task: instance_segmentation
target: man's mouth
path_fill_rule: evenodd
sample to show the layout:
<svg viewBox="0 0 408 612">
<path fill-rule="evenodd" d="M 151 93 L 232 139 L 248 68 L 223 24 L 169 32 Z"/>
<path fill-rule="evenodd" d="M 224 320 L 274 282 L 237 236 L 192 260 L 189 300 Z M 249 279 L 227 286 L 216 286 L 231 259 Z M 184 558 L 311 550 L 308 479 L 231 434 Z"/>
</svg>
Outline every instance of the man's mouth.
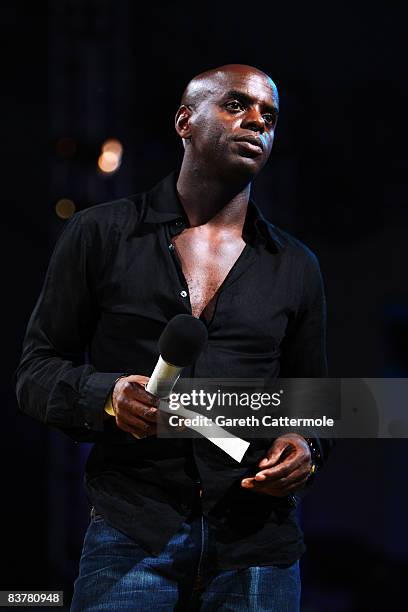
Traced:
<svg viewBox="0 0 408 612">
<path fill-rule="evenodd" d="M 262 155 L 263 151 L 263 145 L 261 141 L 255 137 L 248 137 L 243 137 L 235 138 L 235 142 L 237 142 L 241 151 L 251 157 Z"/>
<path fill-rule="evenodd" d="M 235 140 L 239 142 L 246 142 L 258 147 L 262 149 L 263 151 L 264 145 L 262 139 L 251 134 L 247 134 L 249 135 L 243 135 L 236 138 Z"/>
</svg>

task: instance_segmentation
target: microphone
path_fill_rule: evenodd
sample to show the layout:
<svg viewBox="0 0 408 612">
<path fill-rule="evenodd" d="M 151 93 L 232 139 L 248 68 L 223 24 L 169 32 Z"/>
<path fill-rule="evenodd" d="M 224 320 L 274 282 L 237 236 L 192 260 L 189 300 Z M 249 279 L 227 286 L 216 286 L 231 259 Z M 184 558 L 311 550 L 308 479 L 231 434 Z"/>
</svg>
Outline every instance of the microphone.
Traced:
<svg viewBox="0 0 408 612">
<path fill-rule="evenodd" d="M 195 362 L 209 339 L 206 325 L 199 318 L 187 314 L 178 314 L 168 322 L 159 339 L 160 355 L 154 370 L 145 389 L 162 400 L 168 398 L 178 379 L 183 368 Z M 235 436 L 214 423 L 210 422 L 210 425 L 204 428 L 200 426 L 189 426 L 194 430 L 224 451 L 238 462 L 240 462 L 250 443 Z M 179 416 L 190 418 L 197 414 L 180 406 L 178 412 Z M 168 412 L 162 404 L 159 409 Z"/>
<path fill-rule="evenodd" d="M 208 339 L 208 333 L 205 325 L 199 318 L 186 314 L 180 314 L 175 316 L 168 322 L 159 339 L 160 355 L 154 370 L 147 385 L 146 390 L 157 397 L 164 399 L 169 396 L 178 379 L 183 368 L 195 362 L 206 344 Z"/>
</svg>

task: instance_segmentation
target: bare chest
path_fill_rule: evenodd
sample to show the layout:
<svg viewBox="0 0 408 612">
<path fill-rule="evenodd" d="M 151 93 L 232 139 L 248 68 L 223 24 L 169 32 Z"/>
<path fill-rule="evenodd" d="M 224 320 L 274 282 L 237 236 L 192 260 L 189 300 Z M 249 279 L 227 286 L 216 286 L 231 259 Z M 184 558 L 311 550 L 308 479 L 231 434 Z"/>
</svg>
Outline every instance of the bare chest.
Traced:
<svg viewBox="0 0 408 612">
<path fill-rule="evenodd" d="M 183 273 L 189 289 L 190 301 L 193 315 L 198 317 L 203 313 L 210 319 L 215 305 L 215 297 L 219 288 L 245 247 L 245 242 L 241 236 L 231 239 L 213 239 L 196 231 L 187 229 L 173 239 L 182 267 Z"/>
</svg>

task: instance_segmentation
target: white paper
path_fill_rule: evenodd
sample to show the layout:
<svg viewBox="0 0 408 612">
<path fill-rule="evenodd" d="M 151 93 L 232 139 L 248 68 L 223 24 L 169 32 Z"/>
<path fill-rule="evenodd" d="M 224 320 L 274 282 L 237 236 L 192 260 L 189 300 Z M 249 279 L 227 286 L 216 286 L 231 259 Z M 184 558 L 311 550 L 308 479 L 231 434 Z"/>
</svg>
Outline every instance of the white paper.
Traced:
<svg viewBox="0 0 408 612">
<path fill-rule="evenodd" d="M 250 443 L 236 436 L 225 430 L 206 417 L 207 421 L 205 426 L 189 426 L 188 428 L 193 430 L 200 434 L 221 449 L 239 463 L 240 463 L 246 451 L 250 445 Z M 188 410 L 180 405 L 176 410 L 172 410 L 161 401 L 159 409 L 166 413 L 190 419 L 202 416 L 198 413 Z"/>
</svg>

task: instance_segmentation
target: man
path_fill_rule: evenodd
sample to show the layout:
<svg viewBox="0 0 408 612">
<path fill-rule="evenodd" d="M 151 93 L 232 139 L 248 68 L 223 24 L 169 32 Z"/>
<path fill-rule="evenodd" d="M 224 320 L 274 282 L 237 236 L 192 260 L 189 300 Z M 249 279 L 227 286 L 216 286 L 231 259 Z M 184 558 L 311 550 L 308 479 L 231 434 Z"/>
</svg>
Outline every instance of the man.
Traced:
<svg viewBox="0 0 408 612">
<path fill-rule="evenodd" d="M 271 152 L 278 115 L 278 92 L 272 80 L 260 70 L 244 65 L 227 65 L 198 75 L 187 85 L 174 123 L 185 149 L 181 168 L 150 191 L 127 199 L 91 207 L 76 214 L 66 227 L 54 251 L 41 294 L 28 325 L 21 362 L 17 371 L 17 394 L 21 410 L 50 425 L 58 427 L 76 440 L 95 442 L 87 463 L 85 481 L 92 516 L 85 538 L 71 609 L 75 611 L 110 609 L 145 610 L 149 605 L 161 610 L 279 610 L 298 611 L 300 596 L 299 559 L 305 548 L 296 517 L 296 493 L 304 489 L 312 471 L 323 462 L 327 454 L 324 441 L 306 439 L 295 432 L 267 440 L 253 440 L 240 465 L 205 439 L 168 439 L 157 437 L 157 401 L 144 387 L 158 357 L 157 341 L 167 322 L 178 313 L 194 314 L 208 326 L 209 343 L 194 365 L 182 373 L 189 377 L 275 378 L 280 376 L 317 377 L 327 375 L 325 348 L 325 300 L 317 259 L 304 245 L 266 220 L 249 197 L 252 181 L 265 164 Z"/>
</svg>

